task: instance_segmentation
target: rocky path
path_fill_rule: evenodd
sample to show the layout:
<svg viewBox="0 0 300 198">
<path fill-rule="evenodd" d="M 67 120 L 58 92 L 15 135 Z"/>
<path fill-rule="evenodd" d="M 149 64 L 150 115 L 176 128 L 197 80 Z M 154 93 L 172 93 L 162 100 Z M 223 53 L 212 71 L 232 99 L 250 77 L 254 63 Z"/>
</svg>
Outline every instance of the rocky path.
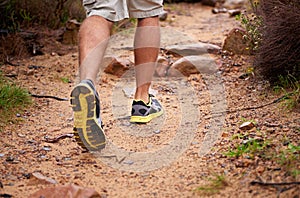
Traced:
<svg viewBox="0 0 300 198">
<path fill-rule="evenodd" d="M 195 190 L 200 186 L 208 183 L 211 176 L 218 175 L 225 175 L 227 183 L 221 191 L 212 196 L 217 197 L 274 197 L 279 192 L 271 188 L 266 189 L 256 186 L 251 186 L 250 182 L 258 177 L 271 177 L 274 181 L 282 175 L 265 170 L 276 165 L 265 164 L 260 161 L 234 160 L 223 155 L 232 143 L 232 136 L 242 133 L 238 127 L 242 118 L 255 120 L 262 125 L 261 134 L 275 129 L 278 133 L 287 133 L 300 123 L 299 116 L 296 112 L 286 114 L 281 112 L 276 105 L 260 109 L 241 111 L 226 114 L 224 112 L 265 103 L 274 100 L 277 96 L 267 95 L 267 91 L 263 92 L 264 84 L 255 84 L 250 81 L 238 78 L 249 64 L 248 58 L 240 57 L 233 61 L 239 62 L 241 66 L 231 67 L 212 74 L 210 73 L 193 74 L 188 77 L 181 75 L 162 77 L 156 76 L 152 88 L 166 110 L 165 115 L 146 125 L 131 125 L 128 120 L 130 105 L 130 93 L 135 83 L 130 69 L 121 78 L 103 73 L 99 81 L 98 89 L 101 99 L 101 113 L 109 143 L 103 151 L 94 153 L 85 152 L 76 143 L 71 134 L 73 125 L 72 112 L 68 101 L 59 101 L 47 98 L 34 98 L 34 105 L 23 114 L 17 117 L 18 122 L 7 127 L 1 135 L 0 166 L 1 174 L 0 181 L 3 186 L 0 190 L 0 195 L 5 193 L 17 197 L 29 197 L 38 190 L 70 184 L 93 189 L 103 197 L 191 197 L 206 196 Z M 226 14 L 213 15 L 210 8 L 195 4 L 180 4 L 167 7 L 169 11 L 168 21 L 162 22 L 163 37 L 162 42 L 163 47 L 177 44 L 205 42 L 221 46 L 226 35 L 233 27 L 237 27 L 238 23 Z M 17 82 L 34 94 L 55 96 L 68 99 L 70 91 L 77 79 L 77 52 L 73 51 L 61 57 L 55 53 L 38 56 L 25 60 L 20 60 L 20 65 L 17 70 Z M 113 38 L 108 53 L 113 52 L 126 59 L 132 60 L 132 53 L 127 50 L 128 40 L 118 38 L 121 34 Z M 211 66 L 218 70 L 220 66 L 220 55 L 204 53 L 200 56 L 214 61 Z M 282 196 L 292 196 L 298 189 L 281 193 Z M 29 69 L 31 65 L 43 66 Z M 270 123 L 273 127 L 262 124 Z M 281 128 L 276 125 L 284 123 Z M 47 191 L 54 193 L 53 189 Z M 94 193 L 90 190 L 86 193 Z"/>
</svg>

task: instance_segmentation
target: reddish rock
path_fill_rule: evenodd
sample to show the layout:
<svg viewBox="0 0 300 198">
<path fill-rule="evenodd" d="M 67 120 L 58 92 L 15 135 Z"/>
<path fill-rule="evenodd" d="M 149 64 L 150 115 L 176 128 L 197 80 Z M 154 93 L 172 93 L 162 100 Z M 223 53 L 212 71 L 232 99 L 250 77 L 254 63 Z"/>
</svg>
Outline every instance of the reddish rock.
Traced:
<svg viewBox="0 0 300 198">
<path fill-rule="evenodd" d="M 121 77 L 132 65 L 133 67 L 133 63 L 130 60 L 126 59 L 127 60 L 123 59 L 114 57 L 105 57 L 103 63 L 104 61 L 104 72 L 108 73 L 109 74 L 116 75 L 114 76 Z"/>
<path fill-rule="evenodd" d="M 223 50 L 224 50 L 237 54 L 249 55 L 251 52 L 248 48 L 250 44 L 250 41 L 248 41 L 245 39 L 245 35 L 247 35 L 247 32 L 243 30 L 238 28 L 233 28 L 235 29 L 231 30 L 225 39 L 223 46 Z"/>
</svg>

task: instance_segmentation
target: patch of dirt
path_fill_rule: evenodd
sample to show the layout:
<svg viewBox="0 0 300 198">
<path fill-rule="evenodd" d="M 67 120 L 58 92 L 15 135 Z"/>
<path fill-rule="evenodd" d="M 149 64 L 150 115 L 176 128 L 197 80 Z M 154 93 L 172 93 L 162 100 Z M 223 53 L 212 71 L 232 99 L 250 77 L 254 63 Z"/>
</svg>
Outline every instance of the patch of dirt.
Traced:
<svg viewBox="0 0 300 198">
<path fill-rule="evenodd" d="M 265 82 L 258 82 L 252 77 L 244 79 L 239 78 L 251 64 L 251 57 L 231 56 L 225 53 L 211 57 L 222 63 L 218 74 L 225 91 L 223 93 L 228 108 L 219 131 L 220 136 L 209 152 L 199 156 L 203 147 L 202 143 L 210 132 L 213 121 L 220 114 L 212 114 L 214 99 L 211 94 L 212 87 L 208 84 L 209 76 L 196 74 L 186 78 L 170 79 L 156 78 L 152 88 L 158 91 L 158 97 L 166 111 L 165 115 L 148 125 L 133 125 L 128 122 L 130 111 L 130 99 L 122 95 L 122 87 L 135 85 L 132 78 L 120 78 L 103 73 L 98 85 L 101 101 L 101 114 L 106 134 L 109 140 L 119 147 L 115 149 L 124 150 L 129 153 L 115 153 L 99 155 L 86 152 L 77 145 L 74 138 L 64 138 L 55 143 L 47 143 L 47 137 L 53 138 L 63 134 L 71 134 L 73 127 L 73 115 L 68 101 L 59 101 L 47 98 L 33 98 L 35 104 L 22 114 L 18 123 L 7 126 L 1 134 L 0 166 L 1 174 L 0 181 L 3 186 L 0 190 L 0 194 L 9 194 L 15 197 L 28 197 L 35 192 L 48 186 L 73 184 L 94 189 L 103 197 L 187 197 L 210 196 L 194 190 L 200 186 L 208 184 L 212 175 L 224 175 L 228 185 L 211 196 L 216 197 L 284 197 L 294 197 L 299 195 L 299 185 L 285 186 L 262 186 L 249 184 L 254 180 L 272 182 L 292 182 L 298 179 L 287 174 L 280 164 L 261 156 L 249 157 L 229 157 L 223 154 L 239 143 L 241 139 L 235 139 L 238 135 L 272 139 L 272 144 L 286 146 L 283 140 L 287 140 L 295 145 L 299 145 L 299 128 L 300 124 L 299 113 L 284 111 L 279 102 L 261 108 L 243 109 L 249 107 L 256 107 L 281 97 L 270 92 Z M 23 87 L 27 88 L 32 94 L 56 96 L 62 98 L 68 98 L 71 90 L 77 80 L 78 58 L 76 47 L 69 47 L 70 52 L 65 54 L 57 54 L 58 48 L 54 48 L 44 55 L 18 60 L 19 66 L 4 65 L 1 69 L 7 74 L 15 73 L 15 81 Z M 175 4 L 169 9 L 170 13 L 167 21 L 161 23 L 163 27 L 170 27 L 191 37 L 196 41 L 209 42 L 221 46 L 226 35 L 233 28 L 240 24 L 226 14 L 212 14 L 210 7 L 205 7 L 199 4 Z M 172 161 L 155 161 L 153 157 L 157 151 L 172 144 L 173 139 L 181 130 L 182 134 L 180 146 L 174 146 L 171 151 L 179 151 Z M 159 163 L 158 169 L 144 171 L 132 168 L 139 163 L 138 159 L 128 158 L 137 152 L 147 152 L 154 168 Z M 256 121 L 256 128 L 244 132 L 238 127 L 243 119 Z M 31 175 L 36 172 L 54 180 L 58 183 L 42 182 Z M 128 52 L 127 57 L 133 56 Z M 166 155 L 169 160 L 173 157 Z"/>
</svg>

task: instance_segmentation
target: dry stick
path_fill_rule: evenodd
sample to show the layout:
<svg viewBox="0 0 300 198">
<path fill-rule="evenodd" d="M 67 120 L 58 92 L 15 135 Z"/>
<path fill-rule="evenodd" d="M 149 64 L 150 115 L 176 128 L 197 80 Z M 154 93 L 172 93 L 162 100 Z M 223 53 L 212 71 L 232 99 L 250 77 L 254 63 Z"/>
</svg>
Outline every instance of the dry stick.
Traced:
<svg viewBox="0 0 300 198">
<path fill-rule="evenodd" d="M 216 114 L 231 113 L 236 113 L 234 112 L 249 110 L 262 108 L 268 106 L 272 104 L 278 103 L 279 102 L 290 95 L 291 95 L 295 94 L 292 92 L 290 92 L 286 94 L 285 95 L 270 102 L 265 104 L 253 107 L 249 107 L 238 109 L 232 110 L 228 110 L 220 112 L 215 112 L 212 114 Z"/>
<path fill-rule="evenodd" d="M 37 98 L 45 98 L 54 99 L 60 101 L 67 101 L 70 99 L 66 98 L 60 98 L 55 96 L 43 95 L 38 95 L 29 93 L 32 97 Z"/>
<path fill-rule="evenodd" d="M 55 139 L 48 138 L 50 137 L 45 137 L 45 141 L 48 143 L 55 143 L 62 139 L 69 138 L 71 138 L 75 135 L 73 134 L 62 134 L 64 135 L 60 135 L 54 138 Z"/>
<path fill-rule="evenodd" d="M 13 66 L 19 66 L 21 65 L 10 62 L 9 57 L 7 55 L 5 62 L 5 63 L 10 65 Z"/>
<path fill-rule="evenodd" d="M 255 185 L 256 184 L 264 186 L 272 186 L 287 185 L 300 185 L 300 182 L 296 181 L 297 182 L 283 182 L 279 183 L 265 182 L 257 181 L 253 181 L 249 183 L 252 185 Z"/>
</svg>

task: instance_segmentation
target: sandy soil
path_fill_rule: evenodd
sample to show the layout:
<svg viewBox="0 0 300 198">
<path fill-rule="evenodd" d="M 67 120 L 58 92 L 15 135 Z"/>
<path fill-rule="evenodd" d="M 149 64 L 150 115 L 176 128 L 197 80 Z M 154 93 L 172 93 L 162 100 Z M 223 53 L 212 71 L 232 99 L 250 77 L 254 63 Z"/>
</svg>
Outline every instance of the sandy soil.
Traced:
<svg viewBox="0 0 300 198">
<path fill-rule="evenodd" d="M 263 160 L 258 157 L 251 159 L 226 157 L 224 153 L 235 143 L 233 137 L 238 134 L 245 134 L 239 128 L 242 119 L 255 120 L 260 130 L 247 131 L 248 134 L 254 133 L 254 137 L 277 136 L 279 142 L 284 135 L 296 144 L 299 144 L 299 113 L 283 111 L 279 104 L 274 104 L 261 108 L 237 111 L 225 114 L 214 114 L 224 109 L 217 105 L 220 100 L 225 102 L 226 109 L 230 111 L 247 107 L 253 107 L 270 102 L 279 97 L 270 93 L 263 82 L 256 82 L 252 79 L 246 80 L 238 78 L 251 63 L 249 57 L 236 57 L 233 61 L 241 64 L 241 66 L 229 67 L 223 64 L 223 72 L 219 72 L 217 77 L 212 78 L 204 74 L 193 75 L 188 78 L 183 77 L 173 78 L 156 78 L 152 88 L 158 92 L 157 96 L 166 110 L 164 116 L 146 125 L 133 125 L 128 122 L 130 99 L 124 96 L 123 89 L 132 87 L 135 83 L 131 77 L 118 78 L 107 74 L 102 74 L 98 88 L 101 99 L 101 113 L 109 143 L 106 150 L 98 154 L 86 152 L 78 146 L 73 138 L 62 139 L 55 143 L 50 143 L 45 140 L 64 134 L 71 134 L 73 126 L 72 112 L 68 101 L 61 101 L 45 98 L 34 98 L 34 105 L 19 117 L 20 122 L 7 126 L 1 135 L 0 167 L 1 175 L 0 180 L 4 187 L 0 189 L 0 193 L 6 193 L 18 197 L 27 197 L 39 190 L 54 185 L 37 179 L 29 174 L 37 172 L 56 181 L 57 185 L 74 184 L 95 189 L 102 197 L 190 197 L 209 196 L 195 190 L 200 186 L 210 183 L 209 178 L 215 175 L 225 175 L 226 181 L 224 188 L 210 196 L 217 197 L 294 197 L 299 196 L 299 185 L 280 193 L 281 188 L 266 187 L 250 185 L 250 181 L 261 179 L 265 181 L 280 182 L 294 181 L 293 177 L 289 176 L 272 161 Z M 55 96 L 67 99 L 77 78 L 78 56 L 75 48 L 70 46 L 70 52 L 62 56 L 55 53 L 19 60 L 20 66 L 7 69 L 8 73 L 14 70 L 17 74 L 16 82 L 34 94 Z M 167 7 L 170 12 L 167 21 L 160 23 L 165 28 L 171 28 L 196 41 L 208 42 L 221 46 L 226 35 L 233 27 L 238 27 L 239 23 L 225 14 L 212 15 L 210 7 L 204 7 L 199 4 L 180 4 Z M 28 72 L 29 65 L 44 66 Z M 220 63 L 222 56 L 216 55 L 210 57 Z M 124 56 L 133 57 L 128 51 Z M 70 79 L 68 84 L 61 79 Z"/>
</svg>

